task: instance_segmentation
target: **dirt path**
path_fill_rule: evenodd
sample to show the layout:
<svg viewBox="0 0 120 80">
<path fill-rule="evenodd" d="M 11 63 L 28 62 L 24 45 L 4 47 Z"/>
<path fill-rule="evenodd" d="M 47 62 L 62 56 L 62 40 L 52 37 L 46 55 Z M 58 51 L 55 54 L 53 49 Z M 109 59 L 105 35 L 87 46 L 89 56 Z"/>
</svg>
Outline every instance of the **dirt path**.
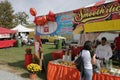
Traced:
<svg viewBox="0 0 120 80">
<path fill-rule="evenodd" d="M 23 78 L 25 79 L 23 80 L 30 80 L 28 74 L 26 74 L 19 70 L 15 69 L 15 68 L 8 65 L 4 63 L 0 62 L 0 70 L 2 70 L 10 72 L 15 74 Z"/>
</svg>

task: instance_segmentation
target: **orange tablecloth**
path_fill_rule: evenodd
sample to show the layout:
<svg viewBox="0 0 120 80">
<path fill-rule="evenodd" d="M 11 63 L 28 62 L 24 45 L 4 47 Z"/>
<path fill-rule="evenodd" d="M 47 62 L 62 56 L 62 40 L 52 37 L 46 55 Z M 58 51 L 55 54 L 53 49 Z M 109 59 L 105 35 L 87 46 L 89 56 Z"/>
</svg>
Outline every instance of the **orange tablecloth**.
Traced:
<svg viewBox="0 0 120 80">
<path fill-rule="evenodd" d="M 120 80 L 120 76 L 115 76 L 108 74 L 98 74 L 94 73 L 93 78 L 93 80 Z"/>
<path fill-rule="evenodd" d="M 61 65 L 52 63 L 53 62 L 49 62 L 48 64 L 47 71 L 47 80 L 80 80 L 80 72 L 75 68 L 73 68 Z M 91 80 L 120 80 L 120 76 L 115 76 L 108 74 L 100 74 L 94 73 L 93 75 L 93 79 Z"/>
<path fill-rule="evenodd" d="M 59 50 L 52 52 L 52 58 L 54 59 L 58 59 L 62 58 L 64 54 L 63 50 Z"/>
<path fill-rule="evenodd" d="M 15 46 L 16 42 L 16 40 L 0 40 L 0 48 L 12 47 Z"/>
<path fill-rule="evenodd" d="M 80 80 L 80 73 L 76 68 L 72 68 L 70 67 L 64 66 L 57 64 L 55 64 L 51 62 L 48 63 L 47 74 L 47 80 Z"/>
</svg>

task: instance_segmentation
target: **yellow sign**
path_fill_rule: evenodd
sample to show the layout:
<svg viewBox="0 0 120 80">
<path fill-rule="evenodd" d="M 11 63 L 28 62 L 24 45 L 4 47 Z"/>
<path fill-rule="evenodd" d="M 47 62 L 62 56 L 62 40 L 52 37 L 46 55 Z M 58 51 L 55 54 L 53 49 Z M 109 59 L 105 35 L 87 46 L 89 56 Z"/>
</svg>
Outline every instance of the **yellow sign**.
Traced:
<svg viewBox="0 0 120 80">
<path fill-rule="evenodd" d="M 120 19 L 116 19 L 118 20 L 112 20 L 99 22 L 92 23 L 86 24 L 84 24 L 84 31 L 87 32 L 96 32 L 105 31 L 109 31 L 120 30 Z"/>
<path fill-rule="evenodd" d="M 75 34 L 80 34 L 81 31 L 82 33 L 83 29 L 84 31 L 83 26 L 79 25 L 78 24 L 73 32 Z"/>
</svg>

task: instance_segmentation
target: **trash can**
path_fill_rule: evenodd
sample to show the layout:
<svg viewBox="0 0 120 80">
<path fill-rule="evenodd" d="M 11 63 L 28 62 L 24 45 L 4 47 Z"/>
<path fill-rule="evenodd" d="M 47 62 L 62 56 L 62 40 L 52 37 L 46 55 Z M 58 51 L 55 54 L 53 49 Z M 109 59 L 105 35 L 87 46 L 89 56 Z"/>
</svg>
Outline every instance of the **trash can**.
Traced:
<svg viewBox="0 0 120 80">
<path fill-rule="evenodd" d="M 58 49 L 58 44 L 59 40 L 55 40 L 54 43 L 56 49 Z"/>
<path fill-rule="evenodd" d="M 62 49 L 62 40 L 60 38 L 59 40 L 55 40 L 54 43 L 56 47 L 56 49 Z"/>
<path fill-rule="evenodd" d="M 21 39 L 18 39 L 17 42 L 17 46 L 20 47 L 22 46 L 22 42 Z"/>
<path fill-rule="evenodd" d="M 62 49 L 62 39 L 59 39 L 58 42 L 58 49 Z"/>
<path fill-rule="evenodd" d="M 25 54 L 25 56 L 24 67 L 27 67 L 27 65 L 30 65 L 28 64 L 32 63 L 33 58 L 32 54 Z"/>
</svg>

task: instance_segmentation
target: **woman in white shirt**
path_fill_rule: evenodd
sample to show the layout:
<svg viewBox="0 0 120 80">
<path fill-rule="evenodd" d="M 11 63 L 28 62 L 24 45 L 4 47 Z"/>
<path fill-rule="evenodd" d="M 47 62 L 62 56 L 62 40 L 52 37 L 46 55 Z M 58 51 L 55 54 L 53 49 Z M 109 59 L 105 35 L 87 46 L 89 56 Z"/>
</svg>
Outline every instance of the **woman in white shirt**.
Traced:
<svg viewBox="0 0 120 80">
<path fill-rule="evenodd" d="M 91 58 L 92 53 L 90 53 L 90 51 L 92 48 L 92 42 L 90 41 L 86 41 L 84 44 L 82 52 L 82 56 L 84 64 L 84 76 L 85 80 L 92 80 L 93 70 L 92 64 L 95 64 L 95 53 Z"/>
</svg>

